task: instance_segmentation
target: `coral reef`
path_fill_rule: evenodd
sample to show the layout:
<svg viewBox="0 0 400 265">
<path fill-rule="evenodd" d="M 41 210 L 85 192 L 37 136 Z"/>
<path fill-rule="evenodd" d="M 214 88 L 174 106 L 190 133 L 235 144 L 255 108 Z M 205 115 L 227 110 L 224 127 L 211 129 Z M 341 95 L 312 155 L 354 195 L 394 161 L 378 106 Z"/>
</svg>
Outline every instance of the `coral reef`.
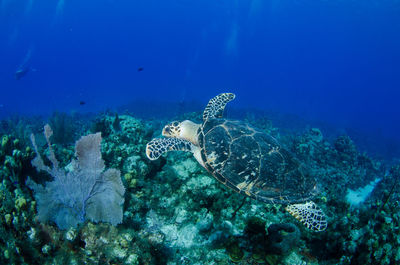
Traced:
<svg viewBox="0 0 400 265">
<path fill-rule="evenodd" d="M 0 179 L 4 179 L 9 181 L 15 185 L 17 185 L 22 182 L 22 184 L 24 180 L 23 176 L 27 174 L 31 169 L 30 162 L 33 157 L 33 153 L 31 148 L 27 146 L 20 142 L 20 140 L 10 135 L 3 135 L 0 139 L 0 175 Z"/>
<path fill-rule="evenodd" d="M 344 134 L 331 141 L 325 138 L 325 132 L 317 128 L 310 128 L 294 133 L 283 133 L 266 118 L 256 120 L 250 115 L 245 119 L 276 137 L 304 163 L 308 165 L 317 177 L 319 193 L 315 201 L 329 217 L 329 225 L 325 232 L 317 233 L 309 232 L 287 214 L 282 206 L 265 204 L 244 197 L 225 188 L 198 164 L 191 154 L 178 152 L 169 154 L 156 161 L 149 161 L 145 156 L 145 145 L 152 137 L 160 134 L 163 120 L 141 121 L 129 115 L 103 114 L 92 121 L 84 120 L 76 121 L 84 126 L 78 130 L 81 134 L 101 133 L 102 137 L 100 153 L 106 167 L 119 170 L 125 190 L 125 202 L 121 211 L 122 223 L 117 226 L 107 223 L 95 223 L 89 218 L 75 227 L 69 227 L 63 230 L 54 224 L 41 222 L 40 210 L 36 211 L 41 201 L 24 183 L 28 176 L 38 182 L 47 185 L 55 180 L 34 171 L 30 162 L 35 156 L 25 133 L 11 123 L 7 123 L 10 129 L 1 137 L 0 158 L 0 264 L 217 264 L 400 264 L 400 237 L 398 231 L 400 216 L 398 212 L 400 197 L 398 181 L 400 177 L 400 163 L 389 166 L 384 160 L 373 159 L 365 153 L 360 153 L 351 139 Z M 54 164 L 53 154 L 59 159 L 59 168 L 66 166 L 69 173 L 76 169 L 68 162 L 74 160 L 79 161 L 80 157 L 74 157 L 73 144 L 68 142 L 51 144 L 52 151 L 45 148 L 46 140 L 37 138 L 38 152 L 44 153 L 43 166 Z M 367 198 L 356 207 L 350 205 L 346 199 L 347 189 L 356 190 L 377 179 L 381 178 Z M 38 132 L 44 122 L 35 120 L 26 123 L 30 131 Z M 200 113 L 187 113 L 180 118 L 201 119 Z"/>
<path fill-rule="evenodd" d="M 270 252 L 275 254 L 282 255 L 289 253 L 298 243 L 300 239 L 300 232 L 296 225 L 289 223 L 284 223 L 280 224 L 273 224 L 268 227 L 268 234 L 267 247 Z"/>
</svg>

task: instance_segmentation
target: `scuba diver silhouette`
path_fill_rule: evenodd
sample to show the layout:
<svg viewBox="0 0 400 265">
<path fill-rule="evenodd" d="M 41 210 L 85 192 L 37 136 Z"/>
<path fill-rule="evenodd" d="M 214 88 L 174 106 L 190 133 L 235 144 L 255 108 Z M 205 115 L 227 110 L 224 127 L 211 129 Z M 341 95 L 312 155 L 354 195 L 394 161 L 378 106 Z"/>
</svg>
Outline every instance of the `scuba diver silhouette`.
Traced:
<svg viewBox="0 0 400 265">
<path fill-rule="evenodd" d="M 29 66 L 29 62 L 31 58 L 33 51 L 33 47 L 31 46 L 28 51 L 24 58 L 24 59 L 20 65 L 15 72 L 15 79 L 18 80 L 19 80 L 25 76 L 26 76 L 26 74 L 32 70 L 33 72 L 34 70 Z"/>
</svg>

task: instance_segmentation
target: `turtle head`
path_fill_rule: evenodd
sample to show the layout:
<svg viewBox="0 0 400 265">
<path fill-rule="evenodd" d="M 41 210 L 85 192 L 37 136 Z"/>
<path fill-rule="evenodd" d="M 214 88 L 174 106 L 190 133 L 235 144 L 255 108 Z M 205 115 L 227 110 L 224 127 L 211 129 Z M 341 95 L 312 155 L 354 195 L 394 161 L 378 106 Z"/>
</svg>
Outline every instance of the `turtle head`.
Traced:
<svg viewBox="0 0 400 265">
<path fill-rule="evenodd" d="M 165 126 L 164 127 L 162 131 L 162 135 L 166 137 L 184 139 L 189 141 L 198 146 L 197 131 L 199 129 L 200 125 L 192 122 L 188 120 L 186 120 L 181 122 L 175 121 L 174 121 L 170 123 Z"/>
<path fill-rule="evenodd" d="M 179 137 L 181 130 L 181 125 L 180 127 L 181 122 L 175 121 L 174 121 L 164 126 L 164 127 L 162 131 L 162 135 L 166 137 L 179 138 Z"/>
</svg>

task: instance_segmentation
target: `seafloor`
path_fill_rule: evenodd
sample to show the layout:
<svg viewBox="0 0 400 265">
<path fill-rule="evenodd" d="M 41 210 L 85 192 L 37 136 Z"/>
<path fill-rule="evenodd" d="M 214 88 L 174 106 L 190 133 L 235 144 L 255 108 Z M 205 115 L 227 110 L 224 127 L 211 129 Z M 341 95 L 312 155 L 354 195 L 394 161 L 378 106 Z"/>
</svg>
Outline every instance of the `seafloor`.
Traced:
<svg viewBox="0 0 400 265">
<path fill-rule="evenodd" d="M 44 158 L 49 153 L 43 133 L 44 120 L 40 118 L 15 117 L 2 120 L 0 124 L 1 141 L 0 152 L 0 264 L 243 264 L 400 264 L 399 199 L 399 188 L 397 183 L 400 173 L 400 163 L 393 159 L 389 162 L 382 159 L 371 158 L 367 153 L 360 153 L 350 137 L 344 134 L 328 140 L 319 129 L 311 126 L 292 132 L 284 132 L 267 118 L 247 115 L 246 121 L 279 139 L 286 147 L 313 170 L 320 184 L 320 193 L 314 200 L 328 216 L 329 225 L 326 231 L 317 233 L 309 231 L 293 218 L 279 205 L 270 205 L 252 200 L 230 190 L 217 181 L 200 166 L 190 153 L 174 152 L 152 163 L 145 155 L 145 145 L 154 137 L 160 136 L 162 126 L 168 120 L 156 119 L 137 119 L 134 115 L 109 113 L 89 115 L 55 113 L 47 120 L 54 133 L 50 139 L 61 169 L 67 166 L 74 157 L 75 142 L 82 136 L 97 132 L 102 134 L 101 152 L 107 168 L 115 168 L 121 171 L 121 177 L 125 190 L 122 223 L 115 226 L 108 223 L 86 221 L 74 228 L 62 230 L 53 222 L 40 222 L 34 192 L 25 184 L 28 177 L 41 184 L 53 180 L 49 174 L 37 171 L 31 164 L 32 159 L 36 156 L 30 138 L 31 133 L 35 134 L 38 147 Z M 201 112 L 193 112 L 175 118 L 199 121 Z M 348 197 L 349 189 L 353 190 L 353 198 Z M 371 188 L 358 189 L 370 183 Z"/>
</svg>

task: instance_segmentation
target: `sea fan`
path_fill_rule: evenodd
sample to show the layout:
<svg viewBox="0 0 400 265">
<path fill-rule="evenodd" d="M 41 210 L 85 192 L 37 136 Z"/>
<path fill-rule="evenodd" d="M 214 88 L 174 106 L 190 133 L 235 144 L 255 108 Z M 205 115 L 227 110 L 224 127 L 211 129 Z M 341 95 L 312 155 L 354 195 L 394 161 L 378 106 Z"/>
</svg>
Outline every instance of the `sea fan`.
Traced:
<svg viewBox="0 0 400 265">
<path fill-rule="evenodd" d="M 48 158 L 52 164 L 51 168 L 45 165 L 38 151 L 34 136 L 30 136 L 37 156 L 31 163 L 38 170 L 44 170 L 54 177 L 53 181 L 47 182 L 45 186 L 39 185 L 28 178 L 27 185 L 34 191 L 34 195 L 37 202 L 38 217 L 41 222 L 54 221 L 60 229 L 66 229 L 71 227 L 75 227 L 86 219 L 96 222 L 108 222 L 115 226 L 122 222 L 123 214 L 122 205 L 123 207 L 125 190 L 120 177 L 120 171 L 116 169 L 109 169 L 105 171 L 104 161 L 101 156 L 100 146 L 102 138 L 100 133 L 92 134 L 83 137 L 75 143 L 75 148 L 76 160 L 73 160 L 70 165 L 71 170 L 67 172 L 59 167 L 50 143 L 49 139 L 52 134 L 51 126 L 45 125 L 44 132 L 49 148 L 49 153 Z"/>
</svg>

